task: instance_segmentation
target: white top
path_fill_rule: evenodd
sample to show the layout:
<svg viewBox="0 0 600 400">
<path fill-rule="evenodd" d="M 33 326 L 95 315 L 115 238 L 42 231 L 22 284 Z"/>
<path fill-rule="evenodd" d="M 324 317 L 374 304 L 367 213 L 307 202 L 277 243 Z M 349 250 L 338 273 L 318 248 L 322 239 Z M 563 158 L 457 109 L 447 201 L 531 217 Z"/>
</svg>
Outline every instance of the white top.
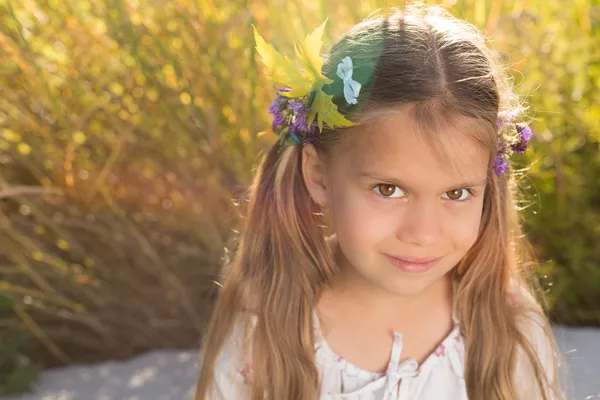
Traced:
<svg viewBox="0 0 600 400">
<path fill-rule="evenodd" d="M 389 362 L 385 373 L 369 371 L 359 368 L 332 351 L 320 334 L 316 335 L 316 359 L 321 378 L 322 387 L 320 400 L 346 399 L 351 400 L 404 400 L 437 399 L 468 400 L 463 375 L 464 345 L 457 321 L 452 331 L 425 360 L 420 366 L 415 358 L 408 358 L 400 362 L 403 346 L 403 335 L 395 331 Z"/>
<path fill-rule="evenodd" d="M 395 331 L 390 360 L 385 373 L 369 371 L 357 367 L 333 352 L 322 336 L 318 318 L 315 312 L 315 354 L 321 381 L 321 389 L 320 400 L 440 400 L 467 400 L 464 376 L 465 347 L 457 320 L 454 318 L 455 327 L 452 331 L 426 359 L 420 366 L 413 357 L 400 362 L 403 346 L 403 338 L 401 333 Z M 237 400 L 248 399 L 247 384 L 252 372 L 251 364 L 242 360 L 243 332 L 237 329 L 224 346 L 215 366 L 215 385 L 212 400 Z M 535 390 L 535 379 L 528 375 L 526 366 L 518 365 L 516 374 L 518 381 L 519 393 L 523 395 L 522 399 L 530 400 L 540 398 L 535 393 L 527 390 Z M 545 337 L 542 328 L 530 332 L 535 335 L 533 342 L 544 365 L 548 370 L 551 360 L 549 342 L 540 340 Z"/>
</svg>

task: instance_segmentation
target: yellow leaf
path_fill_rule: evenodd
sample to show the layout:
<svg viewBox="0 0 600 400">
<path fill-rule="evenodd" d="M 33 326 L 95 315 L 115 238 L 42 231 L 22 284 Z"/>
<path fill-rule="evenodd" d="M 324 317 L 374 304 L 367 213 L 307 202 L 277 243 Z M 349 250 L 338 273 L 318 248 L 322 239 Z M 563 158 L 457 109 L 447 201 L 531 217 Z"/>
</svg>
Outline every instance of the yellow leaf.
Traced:
<svg viewBox="0 0 600 400">
<path fill-rule="evenodd" d="M 264 64 L 270 72 L 268 78 L 275 83 L 287 87 L 290 91 L 281 93 L 283 96 L 295 98 L 304 96 L 311 92 L 313 87 L 314 79 L 308 79 L 291 60 L 277 52 L 273 47 L 264 40 L 253 25 L 256 48 L 261 57 Z"/>
<path fill-rule="evenodd" d="M 322 75 L 321 70 L 323 62 L 320 52 L 322 45 L 322 38 L 325 26 L 329 20 L 327 18 L 323 23 L 310 34 L 306 36 L 305 42 L 300 42 L 295 48 L 296 55 L 306 73 L 309 74 L 313 82 L 318 82 L 321 86 L 315 87 L 315 91 L 319 89 L 325 84 L 331 83 L 333 81 Z"/>
<path fill-rule="evenodd" d="M 337 109 L 337 105 L 332 101 L 333 95 L 328 95 L 320 89 L 316 93 L 311 108 L 311 110 L 308 115 L 308 126 L 310 126 L 316 117 L 320 133 L 322 131 L 323 123 L 325 123 L 331 127 L 347 127 L 356 125 L 356 123 L 346 119 Z"/>
</svg>

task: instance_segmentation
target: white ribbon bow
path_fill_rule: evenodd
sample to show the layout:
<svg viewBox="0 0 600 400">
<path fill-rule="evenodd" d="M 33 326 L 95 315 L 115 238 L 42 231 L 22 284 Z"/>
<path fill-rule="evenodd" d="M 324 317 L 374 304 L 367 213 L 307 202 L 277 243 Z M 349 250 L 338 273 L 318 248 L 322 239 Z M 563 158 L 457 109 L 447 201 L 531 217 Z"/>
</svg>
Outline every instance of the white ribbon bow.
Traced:
<svg viewBox="0 0 600 400">
<path fill-rule="evenodd" d="M 337 69 L 337 76 L 343 80 L 344 86 L 344 97 L 348 104 L 357 104 L 357 100 L 361 87 L 360 83 L 352 79 L 353 69 L 353 63 L 351 58 L 347 56 L 338 64 Z"/>
</svg>

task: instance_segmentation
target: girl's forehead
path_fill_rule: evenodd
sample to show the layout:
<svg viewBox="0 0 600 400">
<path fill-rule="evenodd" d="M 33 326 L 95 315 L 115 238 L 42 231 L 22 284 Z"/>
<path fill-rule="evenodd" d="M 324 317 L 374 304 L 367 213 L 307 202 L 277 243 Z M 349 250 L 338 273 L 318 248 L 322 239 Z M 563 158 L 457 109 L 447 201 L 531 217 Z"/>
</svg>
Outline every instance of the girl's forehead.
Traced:
<svg viewBox="0 0 600 400">
<path fill-rule="evenodd" d="M 446 125 L 438 124 L 439 128 L 432 131 L 416 121 L 409 112 L 401 111 L 378 116 L 349 131 L 345 141 L 343 156 L 353 169 L 394 172 L 402 173 L 402 175 L 420 170 L 430 175 L 443 175 L 447 178 L 480 178 L 486 175 L 491 152 L 473 132 L 472 122 L 457 120 Z"/>
</svg>

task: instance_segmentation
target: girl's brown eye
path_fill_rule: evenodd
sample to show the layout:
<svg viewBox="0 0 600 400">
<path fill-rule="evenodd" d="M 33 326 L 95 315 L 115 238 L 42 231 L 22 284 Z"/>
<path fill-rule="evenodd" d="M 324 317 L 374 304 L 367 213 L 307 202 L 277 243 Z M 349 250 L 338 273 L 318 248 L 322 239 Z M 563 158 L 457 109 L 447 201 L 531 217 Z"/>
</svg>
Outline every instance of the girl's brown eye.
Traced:
<svg viewBox="0 0 600 400">
<path fill-rule="evenodd" d="M 392 195 L 394 192 L 396 187 L 395 185 L 385 184 L 380 184 L 379 187 L 379 191 L 382 195 L 387 197 Z"/>
<path fill-rule="evenodd" d="M 462 194 L 462 191 L 458 189 L 457 189 L 450 191 L 446 192 L 449 198 L 453 200 L 456 200 L 460 198 Z"/>
<path fill-rule="evenodd" d="M 378 196 L 383 197 L 387 199 L 393 199 L 405 197 L 407 195 L 405 191 L 398 186 L 393 184 L 378 184 L 371 190 L 375 191 Z"/>
<path fill-rule="evenodd" d="M 457 201 L 461 201 L 466 199 L 470 193 L 467 189 L 456 189 L 449 191 L 444 194 L 444 197 L 450 200 Z"/>
</svg>

